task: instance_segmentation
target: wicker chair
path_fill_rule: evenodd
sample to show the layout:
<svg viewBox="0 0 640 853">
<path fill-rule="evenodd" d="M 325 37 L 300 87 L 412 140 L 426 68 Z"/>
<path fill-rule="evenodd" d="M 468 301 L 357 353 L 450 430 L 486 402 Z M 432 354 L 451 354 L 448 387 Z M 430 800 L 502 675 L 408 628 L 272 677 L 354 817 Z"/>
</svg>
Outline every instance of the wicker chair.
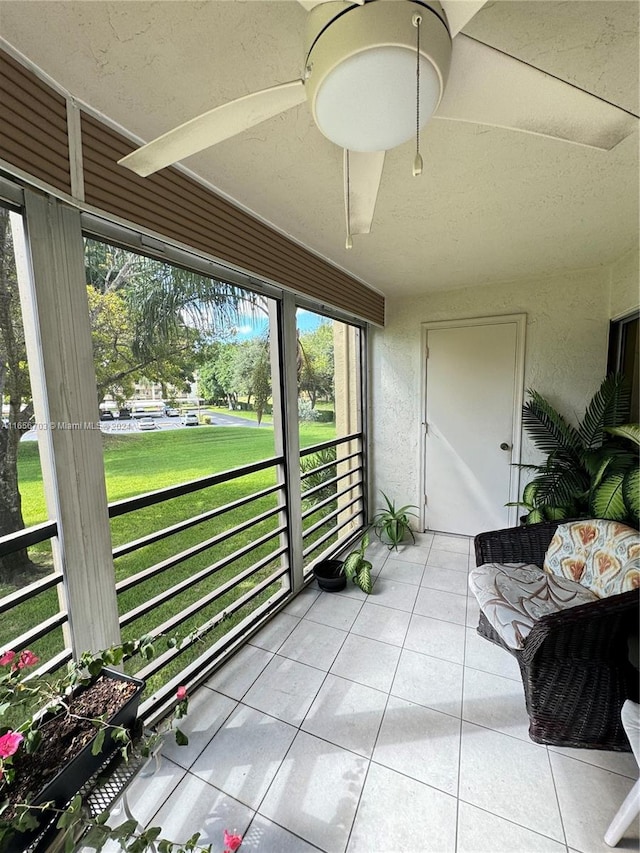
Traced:
<svg viewBox="0 0 640 853">
<path fill-rule="evenodd" d="M 636 589 L 543 616 L 536 621 L 521 650 L 516 650 L 506 645 L 481 610 L 478 631 L 480 635 L 504 648 L 517 658 L 522 676 L 526 706 L 530 720 L 529 736 L 536 742 L 561 746 L 630 751 L 630 744 L 621 723 L 620 712 L 626 698 L 638 701 L 638 672 L 629 661 L 629 639 L 638 634 L 640 590 Z M 542 567 L 545 554 L 559 523 L 544 523 L 483 533 L 475 537 L 476 566 L 494 563 L 527 563 Z"/>
</svg>

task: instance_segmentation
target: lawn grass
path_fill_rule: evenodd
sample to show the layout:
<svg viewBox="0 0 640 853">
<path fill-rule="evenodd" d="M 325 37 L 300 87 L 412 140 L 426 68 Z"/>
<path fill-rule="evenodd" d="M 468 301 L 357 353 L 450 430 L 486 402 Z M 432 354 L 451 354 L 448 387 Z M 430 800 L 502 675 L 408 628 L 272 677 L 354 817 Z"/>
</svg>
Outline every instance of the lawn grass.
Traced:
<svg viewBox="0 0 640 853">
<path fill-rule="evenodd" d="M 108 501 L 114 501 L 217 473 L 275 456 L 273 428 L 203 426 L 196 428 L 119 435 L 103 434 L 104 459 Z M 278 547 L 279 537 L 276 533 L 259 548 L 199 582 L 187 583 L 196 572 L 206 569 L 262 535 L 272 534 L 278 522 L 278 514 L 245 531 L 226 536 L 216 547 L 203 551 L 119 595 L 119 610 L 122 615 L 181 581 L 186 581 L 186 590 L 133 621 L 122 633 L 128 638 L 152 631 L 165 620 L 194 603 Z M 111 530 L 114 547 L 255 492 L 275 483 L 275 468 L 268 469 L 112 519 Z M 271 495 L 233 511 L 233 519 L 223 515 L 115 560 L 116 580 L 122 580 L 198 544 L 276 505 L 277 495 Z M 37 442 L 23 442 L 20 448 L 19 469 L 25 521 L 28 525 L 47 519 Z M 56 590 L 48 590 L 6 614 L 0 629 L 0 645 L 59 611 Z M 276 568 L 280 561 L 273 562 L 194 616 L 179 630 L 182 636 L 230 605 Z M 300 444 L 305 447 L 332 439 L 336 434 L 333 423 L 300 424 Z M 279 588 L 280 581 L 213 631 L 207 638 L 208 644 L 221 636 Z M 45 661 L 63 648 L 61 629 L 32 644 L 35 652 Z M 161 677 L 150 679 L 150 689 L 156 689 L 185 665 L 190 657 L 202 653 L 202 647 L 166 668 Z M 44 543 L 29 550 L 33 561 L 45 566 L 51 564 L 50 545 Z"/>
<path fill-rule="evenodd" d="M 103 447 L 107 495 L 110 502 L 254 462 L 274 455 L 273 428 L 217 427 L 202 426 L 179 430 L 171 430 L 123 435 L 103 434 Z M 19 478 L 23 515 L 27 526 L 47 520 L 47 515 L 37 441 L 22 441 L 19 451 Z M 335 438 L 335 426 L 331 423 L 302 423 L 300 427 L 300 445 L 306 447 Z M 255 413 L 246 412 L 241 415 L 251 420 Z"/>
<path fill-rule="evenodd" d="M 202 409 L 223 415 L 229 415 L 253 422 L 257 422 L 257 413 L 252 410 L 231 410 L 227 407 L 205 405 Z M 272 426 L 273 418 L 273 414 L 264 414 L 262 420 L 262 426 Z"/>
</svg>

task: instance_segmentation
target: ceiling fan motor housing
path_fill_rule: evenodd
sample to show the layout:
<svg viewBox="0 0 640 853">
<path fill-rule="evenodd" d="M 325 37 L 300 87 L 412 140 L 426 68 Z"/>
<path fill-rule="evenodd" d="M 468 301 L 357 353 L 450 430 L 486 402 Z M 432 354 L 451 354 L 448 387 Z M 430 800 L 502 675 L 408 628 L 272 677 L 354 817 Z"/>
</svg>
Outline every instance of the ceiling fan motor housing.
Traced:
<svg viewBox="0 0 640 853">
<path fill-rule="evenodd" d="M 452 41 L 443 15 L 423 3 L 406 0 L 377 0 L 345 9 L 344 1 L 319 4 L 309 15 L 307 29 L 306 94 L 315 122 L 322 133 L 335 144 L 352 151 L 381 151 L 396 147 L 416 135 L 417 111 L 417 29 L 414 22 L 415 15 L 420 15 L 420 126 L 424 124 L 437 108 L 443 93 L 449 70 Z"/>
</svg>

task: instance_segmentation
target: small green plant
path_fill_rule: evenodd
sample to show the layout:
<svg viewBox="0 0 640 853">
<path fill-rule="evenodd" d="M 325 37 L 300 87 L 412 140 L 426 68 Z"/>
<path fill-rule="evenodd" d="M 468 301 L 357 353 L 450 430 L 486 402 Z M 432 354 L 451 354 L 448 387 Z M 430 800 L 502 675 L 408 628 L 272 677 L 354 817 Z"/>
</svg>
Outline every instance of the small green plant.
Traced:
<svg viewBox="0 0 640 853">
<path fill-rule="evenodd" d="M 349 555 L 344 562 L 343 570 L 347 578 L 351 580 L 367 594 L 371 593 L 373 584 L 371 576 L 371 572 L 372 566 L 371 562 L 365 559 L 365 551 L 369 544 L 369 536 L 365 533 L 360 543 L 360 547 Z"/>
<path fill-rule="evenodd" d="M 301 457 L 300 462 L 300 469 L 302 481 L 302 497 L 305 502 L 306 506 L 310 507 L 332 496 L 337 492 L 336 473 L 336 460 L 337 456 L 335 447 L 329 447 Z M 307 491 L 313 494 L 306 496 Z"/>
<path fill-rule="evenodd" d="M 373 519 L 373 529 L 382 541 L 386 541 L 390 550 L 396 549 L 408 533 L 415 545 L 415 538 L 410 526 L 409 516 L 417 517 L 417 515 L 409 510 L 418 508 L 414 505 L 406 505 L 396 509 L 395 504 L 385 493 L 381 492 L 386 504 L 385 508 L 379 509 Z"/>
</svg>

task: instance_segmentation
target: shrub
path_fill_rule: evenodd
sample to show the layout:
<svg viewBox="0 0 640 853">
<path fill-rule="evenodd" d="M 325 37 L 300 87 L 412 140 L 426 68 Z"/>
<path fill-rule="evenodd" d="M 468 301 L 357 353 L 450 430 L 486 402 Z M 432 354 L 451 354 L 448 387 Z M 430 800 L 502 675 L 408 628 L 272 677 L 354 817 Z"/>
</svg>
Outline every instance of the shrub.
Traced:
<svg viewBox="0 0 640 853">
<path fill-rule="evenodd" d="M 320 420 L 319 412 L 312 407 L 310 402 L 304 399 L 300 398 L 298 400 L 298 419 L 302 422 L 316 422 Z"/>
</svg>

